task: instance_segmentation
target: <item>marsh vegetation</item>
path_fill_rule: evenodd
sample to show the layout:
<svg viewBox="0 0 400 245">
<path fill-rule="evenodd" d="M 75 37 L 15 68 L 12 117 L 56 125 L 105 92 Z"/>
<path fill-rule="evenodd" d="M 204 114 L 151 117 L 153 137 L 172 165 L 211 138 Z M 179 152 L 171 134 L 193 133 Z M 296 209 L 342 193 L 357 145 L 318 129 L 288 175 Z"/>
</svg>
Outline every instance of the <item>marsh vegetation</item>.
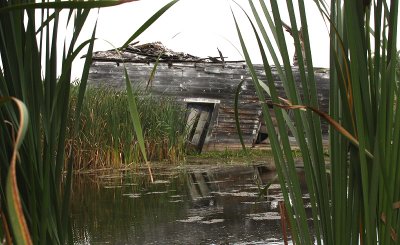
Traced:
<svg viewBox="0 0 400 245">
<path fill-rule="evenodd" d="M 312 58 L 312 44 L 308 32 L 308 18 L 304 0 L 287 0 L 284 8 L 275 1 L 249 1 L 250 11 L 247 15 L 262 57 L 266 79 L 262 81 L 257 75 L 247 50 L 246 42 L 250 37 L 242 35 L 241 24 L 234 20 L 249 73 L 252 77 L 263 112 L 279 180 L 290 226 L 291 238 L 296 244 L 361 244 L 397 244 L 400 224 L 400 119 L 398 57 L 398 18 L 399 2 L 395 0 L 347 1 L 331 0 L 329 5 L 323 0 L 314 1 L 325 21 L 330 37 L 330 111 L 320 111 Z M 1 1 L 0 6 L 0 49 L 1 61 L 0 84 L 0 160 L 0 214 L 2 218 L 0 237 L 9 244 L 64 244 L 73 242 L 70 206 L 72 181 L 74 168 L 102 167 L 105 163 L 118 167 L 140 161 L 147 164 L 151 183 L 155 184 L 149 164 L 150 159 L 166 159 L 177 162 L 183 155 L 183 125 L 174 123 L 174 119 L 184 114 L 170 100 L 156 106 L 154 98 L 141 99 L 133 90 L 126 68 L 125 74 L 126 93 L 111 94 L 106 91 L 85 91 L 96 33 L 95 25 L 90 38 L 82 43 L 77 42 L 91 9 L 121 4 L 127 1 L 62 1 L 50 2 L 20 1 Z M 87 48 L 79 88 L 72 88 L 71 67 L 78 54 Z M 170 1 L 147 21 L 124 43 L 125 48 L 177 1 Z M 295 82 L 287 45 L 294 40 L 301 86 Z M 289 134 L 295 136 L 304 168 L 304 181 L 299 179 L 295 153 L 291 148 Z M 321 119 L 329 122 L 329 161 L 325 156 L 321 130 Z M 273 65 L 277 69 L 286 94 L 278 97 L 271 70 Z M 64 40 L 62 48 L 58 47 L 59 31 L 62 27 L 71 31 L 71 38 Z M 293 40 L 287 41 L 284 32 L 290 26 Z M 271 121 L 270 106 L 274 111 L 277 127 Z M 288 25 L 282 22 L 283 10 L 289 17 Z M 154 200 L 148 199 L 143 205 L 156 205 Z M 60 21 L 62 13 L 68 18 L 67 23 Z M 304 191 L 309 195 L 305 206 Z M 161 221 L 153 218 L 151 226 Z M 175 207 L 171 207 L 171 213 L 179 210 Z M 294 111 L 290 117 L 287 111 Z M 115 192 L 108 197 L 113 199 Z"/>
<path fill-rule="evenodd" d="M 74 158 L 70 151 L 65 155 L 66 136 L 68 120 L 74 120 L 70 129 L 72 137 L 76 137 L 80 127 L 81 108 L 86 86 L 96 33 L 96 24 L 92 25 L 91 35 L 81 42 L 79 38 L 82 30 L 88 25 L 87 20 L 91 9 L 122 4 L 125 1 L 73 1 L 39 2 L 27 0 L 28 1 L 1 1 L 0 6 L 0 52 L 1 58 L 0 87 L 0 129 L 1 135 L 0 148 L 1 168 L 0 175 L 1 215 L 2 219 L 0 235 L 8 244 L 61 244 L 72 243 L 72 235 L 70 213 L 71 184 Z M 86 51 L 77 99 L 77 106 L 73 112 L 68 108 L 72 81 L 71 72 L 73 62 L 81 51 Z M 144 143 L 136 108 L 135 100 L 130 90 L 129 110 L 136 129 L 135 133 L 145 159 Z M 127 40 L 128 44 L 139 35 L 170 7 L 177 1 L 172 1 L 154 15 L 136 32 Z M 68 39 L 59 33 L 61 29 L 68 31 Z"/>
<path fill-rule="evenodd" d="M 70 119 L 68 123 L 67 144 L 66 151 L 72 150 L 74 169 L 79 170 L 110 168 L 119 168 L 132 167 L 145 162 L 136 137 L 135 130 L 128 108 L 128 97 L 126 92 L 103 88 L 89 88 L 86 92 L 82 107 L 82 115 L 79 119 L 81 128 L 74 138 L 72 128 L 75 119 Z M 142 127 L 148 159 L 152 161 L 167 161 L 175 164 L 184 160 L 186 144 L 185 140 L 186 130 L 186 108 L 172 98 L 164 97 L 155 97 L 148 93 L 139 90 L 136 94 L 138 112 Z M 75 87 L 71 93 L 70 111 L 76 110 L 76 100 L 78 91 Z"/>
<path fill-rule="evenodd" d="M 324 19 L 330 35 L 330 103 L 329 112 L 322 111 L 317 102 L 317 84 L 313 73 L 312 42 L 309 35 L 307 11 L 303 0 L 294 1 L 290 0 L 286 1 L 286 8 L 279 5 L 277 0 L 269 1 L 249 1 L 252 13 L 246 13 L 254 32 L 254 37 L 258 45 L 267 77 L 266 81 L 261 81 L 255 71 L 247 49 L 246 37 L 241 34 L 240 23 L 235 21 L 243 52 L 257 90 L 260 101 L 266 101 L 265 92 L 270 96 L 279 127 L 275 130 L 266 102 L 263 106 L 263 114 L 271 141 L 272 149 L 290 223 L 292 238 L 296 244 L 340 244 L 398 244 L 400 215 L 399 208 L 400 193 L 398 190 L 400 165 L 400 105 L 398 100 L 400 88 L 396 77 L 399 3 L 395 1 L 350 1 L 332 0 L 329 5 L 324 1 L 314 1 Z M 307 189 L 310 194 L 314 232 L 310 232 L 294 159 L 285 125 L 289 127 L 300 149 L 305 171 Z M 281 21 L 284 14 L 289 16 L 291 35 L 294 41 L 298 68 L 301 74 L 301 87 L 295 83 L 284 30 L 289 30 L 288 25 Z M 324 158 L 321 128 L 321 120 L 329 121 L 329 161 Z M 286 95 L 278 97 L 271 73 L 271 64 L 275 65 L 284 84 Z M 294 117 L 288 117 L 284 110 L 293 110 Z"/>
</svg>

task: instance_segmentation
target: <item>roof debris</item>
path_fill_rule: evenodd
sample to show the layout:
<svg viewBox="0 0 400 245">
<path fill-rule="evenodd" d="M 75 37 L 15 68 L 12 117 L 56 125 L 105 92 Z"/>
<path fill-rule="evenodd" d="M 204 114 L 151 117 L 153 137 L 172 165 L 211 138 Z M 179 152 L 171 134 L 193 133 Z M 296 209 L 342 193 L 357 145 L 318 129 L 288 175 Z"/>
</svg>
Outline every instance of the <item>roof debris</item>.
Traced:
<svg viewBox="0 0 400 245">
<path fill-rule="evenodd" d="M 192 62 L 215 63 L 224 63 L 224 58 L 221 54 L 216 57 L 212 57 L 202 58 L 189 54 L 182 52 L 176 52 L 172 50 L 167 48 L 160 42 L 155 42 L 137 45 L 138 41 L 134 43 L 130 44 L 124 49 L 119 51 L 115 50 L 102 51 L 94 52 L 93 56 L 93 60 L 98 61 L 107 61 L 135 63 L 147 63 L 156 62 L 157 58 L 160 57 L 159 62 L 169 63 L 174 62 Z"/>
</svg>

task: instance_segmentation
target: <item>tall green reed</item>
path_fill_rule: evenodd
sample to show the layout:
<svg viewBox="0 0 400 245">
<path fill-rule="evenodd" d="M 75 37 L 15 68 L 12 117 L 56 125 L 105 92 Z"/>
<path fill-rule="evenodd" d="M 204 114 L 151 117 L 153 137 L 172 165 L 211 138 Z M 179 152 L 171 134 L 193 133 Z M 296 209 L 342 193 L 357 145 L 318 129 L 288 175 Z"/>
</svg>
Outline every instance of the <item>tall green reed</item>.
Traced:
<svg viewBox="0 0 400 245">
<path fill-rule="evenodd" d="M 294 1 L 286 0 L 286 9 L 279 8 L 277 0 L 271 0 L 268 5 L 260 0 L 257 7 L 254 1 L 249 0 L 254 21 L 248 16 L 260 50 L 267 79 L 262 82 L 256 74 L 238 23 L 235 21 L 242 48 L 262 106 L 264 117 L 269 135 L 279 179 L 283 192 L 292 232 L 292 239 L 298 244 L 312 244 L 314 240 L 319 244 L 397 244 L 400 224 L 400 216 L 399 207 L 400 193 L 396 187 L 400 184 L 399 150 L 400 123 L 399 86 L 396 81 L 397 49 L 398 1 L 351 1 L 331 0 L 330 6 L 323 1 L 314 1 L 324 18 L 330 30 L 330 104 L 329 113 L 320 111 L 317 101 L 317 84 L 315 80 L 305 5 L 303 0 Z M 312 215 L 307 217 L 289 141 L 285 123 L 294 128 L 293 134 L 302 153 L 307 187 L 310 196 Z M 298 68 L 300 75 L 300 84 L 295 82 L 281 20 L 281 11 L 285 11 L 289 14 L 298 61 Z M 286 100 L 281 100 L 277 94 L 267 53 L 271 56 L 284 86 Z M 328 121 L 331 125 L 329 133 L 329 159 L 324 158 L 321 128 L 321 118 Z M 276 132 L 265 101 L 266 95 L 272 99 L 278 127 Z M 293 119 L 286 117 L 282 108 L 293 110 Z M 302 29 L 301 39 L 298 31 L 301 25 Z M 313 219 L 310 227 L 307 218 Z M 273 44 L 277 44 L 278 50 L 273 49 Z"/>
<path fill-rule="evenodd" d="M 1 62 L 0 83 L 0 101 L 11 98 L 19 106 L 16 107 L 9 103 L 1 103 L 0 120 L 0 130 L 2 137 L 0 149 L 1 164 L 0 179 L 0 195 L 2 223 L 1 230 L 2 237 L 6 237 L 8 243 L 25 244 L 59 244 L 72 243 L 72 235 L 70 224 L 69 206 L 72 168 L 73 168 L 71 152 L 65 154 L 66 126 L 69 117 L 79 118 L 84 93 L 90 65 L 95 37 L 95 26 L 90 40 L 79 43 L 78 39 L 92 8 L 114 6 L 128 1 L 74 1 L 52 2 L 18 1 L 1 1 L 0 6 L 0 50 Z M 71 85 L 71 65 L 79 53 L 86 48 L 87 50 L 77 101 L 77 109 L 73 115 L 68 109 L 69 94 Z M 163 13 L 177 1 L 171 1 L 141 26 L 129 39 L 127 43 L 134 39 L 163 14 Z M 60 37 L 59 30 L 71 26 L 71 39 L 65 40 L 62 52 L 58 46 Z M 79 128 L 79 120 L 76 119 L 72 129 L 75 135 Z M 22 142 L 22 130 L 27 127 L 24 140 Z M 135 106 L 134 98 L 131 98 L 130 107 Z M 67 19 L 66 23 L 61 21 L 63 13 Z M 29 124 L 27 120 L 25 114 L 29 114 Z M 67 166 L 64 165 L 67 157 Z M 136 122 L 135 126 L 141 126 Z"/>
<path fill-rule="evenodd" d="M 129 112 L 126 108 L 128 107 L 128 97 L 126 92 L 103 88 L 91 88 L 86 91 L 85 99 L 82 108 L 82 115 L 80 119 L 81 128 L 76 138 L 74 138 L 71 131 L 68 132 L 67 143 L 67 149 L 72 148 L 74 152 L 75 161 L 74 159 L 75 169 L 98 169 L 106 167 L 127 167 L 134 162 L 134 166 L 144 160 L 138 145 L 138 141 L 135 135 L 135 130 L 131 120 Z M 171 162 L 176 162 L 184 158 L 185 109 L 171 98 L 158 98 L 142 92 L 135 93 L 139 117 L 141 122 L 147 155 L 150 161 L 159 161 L 167 159 Z M 76 100 L 72 99 L 70 105 L 70 110 L 76 109 Z M 74 88 L 71 94 L 71 98 L 75 98 L 78 90 Z M 67 124 L 69 129 L 74 123 L 72 117 Z"/>
<path fill-rule="evenodd" d="M 1 76 L 1 96 L 12 96 L 20 99 L 25 103 L 30 118 L 25 139 L 22 143 L 19 153 L 17 173 L 18 183 L 21 201 L 17 205 L 21 205 L 24 211 L 27 224 L 24 234 L 25 240 L 18 240 L 21 234 L 14 226 L 22 220 L 12 220 L 11 213 L 12 209 L 4 204 L 11 201 L 9 197 L 5 196 L 5 175 L 9 170 L 9 147 L 2 142 L 2 161 L 1 206 L 6 220 L 3 224 L 3 230 L 11 229 L 10 235 L 17 244 L 42 243 L 63 243 L 68 240 L 68 220 L 66 216 L 68 208 L 68 191 L 66 187 L 61 194 L 62 169 L 64 154 L 65 120 L 68 113 L 59 113 L 66 110 L 63 100 L 68 100 L 71 64 L 79 51 L 88 44 L 91 50 L 94 39 L 87 41 L 80 45 L 76 43 L 77 38 L 87 16 L 89 10 L 69 10 L 74 17 L 70 24 L 74 26 L 75 31 L 70 44 L 66 46 L 61 65 L 58 60 L 57 49 L 57 31 L 60 15 L 60 10 L 38 12 L 33 9 L 25 9 L 21 7 L 10 11 L 2 12 L 0 30 L 1 40 L 1 57 L 3 69 Z M 3 108 L 1 112 L 2 122 L 9 121 L 10 125 L 17 125 L 14 108 L 8 106 Z M 6 142 L 13 142 L 13 133 L 3 122 L 0 129 Z M 2 10 L 15 4 L 11 1 L 2 3 Z M 64 72 L 57 79 L 57 70 L 59 66 Z M 41 18 L 43 22 L 37 26 L 36 19 Z M 40 65 L 45 58 L 43 66 Z"/>
</svg>

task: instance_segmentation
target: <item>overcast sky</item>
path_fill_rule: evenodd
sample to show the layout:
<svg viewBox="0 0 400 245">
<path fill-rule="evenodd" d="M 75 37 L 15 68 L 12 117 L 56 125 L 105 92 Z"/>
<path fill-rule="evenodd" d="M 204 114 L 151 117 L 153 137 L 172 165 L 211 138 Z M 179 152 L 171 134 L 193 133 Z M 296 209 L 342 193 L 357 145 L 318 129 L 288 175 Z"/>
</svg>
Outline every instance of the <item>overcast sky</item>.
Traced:
<svg viewBox="0 0 400 245">
<path fill-rule="evenodd" d="M 217 47 L 222 51 L 223 55 L 227 56 L 229 60 L 242 60 L 241 50 L 230 8 L 232 6 L 247 40 L 252 58 L 254 63 L 261 63 L 258 48 L 254 41 L 254 36 L 246 18 L 238 7 L 231 0 L 181 0 L 170 9 L 137 39 L 141 44 L 149 42 L 161 41 L 167 47 L 175 51 L 185 52 L 201 57 L 218 56 Z M 100 40 L 96 42 L 95 50 L 108 50 L 113 48 L 107 41 L 117 47 L 121 46 L 144 22 L 170 0 L 143 0 L 114 7 L 101 9 L 99 15 L 92 13 L 91 22 L 98 18 L 98 25 L 97 36 Z M 312 0 L 310 0 L 307 7 L 314 66 L 327 68 L 329 59 L 329 42 L 328 33 L 323 21 Z M 243 7 L 251 13 L 247 0 L 237 0 Z M 294 52 L 293 40 L 287 35 L 291 54 Z M 282 18 L 286 23 L 290 23 L 287 15 L 282 6 Z M 77 71 L 82 64 L 79 60 L 74 69 L 74 75 L 78 76 Z"/>
<path fill-rule="evenodd" d="M 230 9 L 231 4 L 240 22 L 243 27 L 243 31 L 246 36 L 254 40 L 252 32 L 243 14 L 238 7 L 229 0 L 181 0 L 170 9 L 152 26 L 141 36 L 137 39 L 143 43 L 157 41 L 164 43 L 167 47 L 177 51 L 184 51 L 199 56 L 218 56 L 217 47 L 227 56 L 231 59 L 242 59 L 241 55 L 236 49 L 240 50 L 240 46 Z M 143 0 L 115 7 L 100 10 L 97 36 L 110 42 L 117 46 L 121 45 L 139 26 L 165 4 L 169 2 L 168 0 Z M 328 34 L 323 22 L 312 1 L 309 1 L 310 19 L 310 28 L 314 36 L 317 40 L 312 44 L 317 54 L 327 56 L 327 51 Z M 316 64 L 316 66 L 328 66 L 327 57 L 321 59 Z M 237 2 L 250 12 L 247 0 L 238 0 Z M 106 43 L 98 42 L 96 49 L 108 48 Z M 284 21 L 289 22 L 287 15 L 282 13 Z M 257 50 L 254 46 L 252 54 L 257 54 Z M 257 62 L 262 62 L 258 56 L 255 58 Z"/>
</svg>

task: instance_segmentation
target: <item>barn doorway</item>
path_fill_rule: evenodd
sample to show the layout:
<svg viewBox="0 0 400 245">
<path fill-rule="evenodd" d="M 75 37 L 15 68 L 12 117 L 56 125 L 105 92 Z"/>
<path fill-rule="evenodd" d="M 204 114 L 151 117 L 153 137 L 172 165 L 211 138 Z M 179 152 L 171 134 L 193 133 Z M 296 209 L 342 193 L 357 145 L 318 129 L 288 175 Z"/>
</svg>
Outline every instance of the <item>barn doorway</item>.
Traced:
<svg viewBox="0 0 400 245">
<path fill-rule="evenodd" d="M 215 117 L 216 113 L 214 113 L 218 104 L 219 104 L 219 100 L 203 99 L 185 99 L 185 102 L 187 102 L 187 142 L 189 145 L 189 147 L 193 149 L 199 153 L 201 153 L 204 145 L 207 141 L 207 139 L 211 131 L 212 122 Z"/>
</svg>

